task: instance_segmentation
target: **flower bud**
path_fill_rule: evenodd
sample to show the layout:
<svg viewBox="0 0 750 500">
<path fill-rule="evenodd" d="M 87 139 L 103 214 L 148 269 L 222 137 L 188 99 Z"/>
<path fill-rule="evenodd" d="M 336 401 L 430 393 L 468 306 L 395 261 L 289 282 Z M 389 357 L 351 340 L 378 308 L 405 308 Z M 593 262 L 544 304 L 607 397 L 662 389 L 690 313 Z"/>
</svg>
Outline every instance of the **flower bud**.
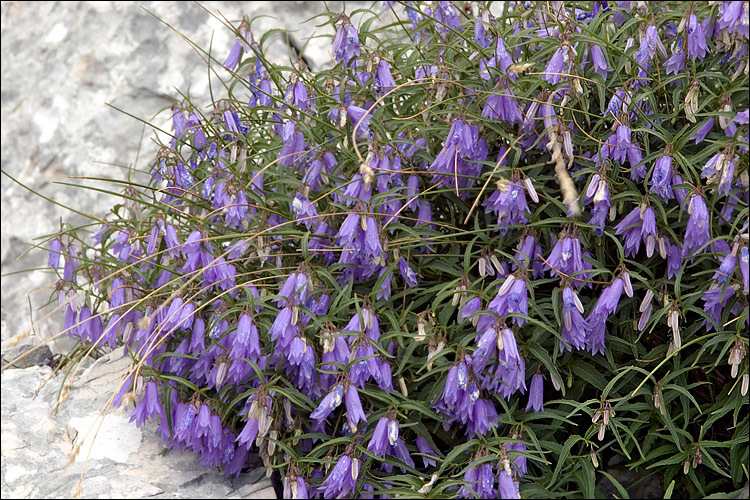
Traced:
<svg viewBox="0 0 750 500">
<path fill-rule="evenodd" d="M 487 275 L 486 267 L 487 265 L 484 256 L 480 256 L 479 259 L 478 263 L 479 273 L 481 277 L 483 277 Z"/>
<path fill-rule="evenodd" d="M 686 94 L 684 110 L 685 108 L 685 115 L 688 120 L 693 123 L 696 123 L 695 114 L 698 108 L 698 97 L 700 86 L 697 80 L 695 80 Z"/>
<path fill-rule="evenodd" d="M 523 182 L 527 192 L 528 193 L 530 198 L 535 202 L 539 202 L 539 198 L 537 193 L 530 178 L 526 177 Z"/>
<path fill-rule="evenodd" d="M 652 310 L 652 304 L 649 303 L 646 308 L 642 313 L 638 323 L 638 327 L 639 331 L 642 331 L 645 327 L 650 317 Z"/>
<path fill-rule="evenodd" d="M 652 298 L 653 300 L 654 295 L 651 289 L 648 289 L 639 307 L 639 312 L 644 312 L 651 304 Z"/>
<path fill-rule="evenodd" d="M 599 183 L 600 177 L 598 173 L 593 174 L 590 182 L 586 192 L 586 198 L 592 198 L 596 193 L 599 188 Z"/>
<path fill-rule="evenodd" d="M 513 284 L 517 278 L 513 275 L 509 275 L 511 276 L 508 276 L 503 284 L 498 291 L 497 295 L 500 296 L 506 294 Z"/>
<path fill-rule="evenodd" d="M 557 379 L 555 377 L 551 375 L 550 378 L 551 382 L 553 386 L 556 391 L 560 391 L 561 390 L 561 386 Z"/>
<path fill-rule="evenodd" d="M 731 368 L 731 374 L 732 378 L 736 378 L 740 364 L 746 355 L 746 349 L 743 342 L 741 338 L 737 338 L 733 346 L 729 351 L 728 359 L 728 363 Z"/>
<path fill-rule="evenodd" d="M 425 340 L 426 336 L 425 327 L 425 323 L 422 317 L 420 317 L 417 323 L 417 325 L 418 335 L 414 337 L 416 341 L 421 341 Z"/>
<path fill-rule="evenodd" d="M 408 391 L 405 380 L 403 377 L 399 377 L 398 381 L 400 389 L 404 397 L 408 398 Z"/>
<path fill-rule="evenodd" d="M 595 468 L 597 468 L 599 465 L 598 455 L 597 455 L 596 451 L 592 449 L 589 455 L 592 463 Z"/>
</svg>

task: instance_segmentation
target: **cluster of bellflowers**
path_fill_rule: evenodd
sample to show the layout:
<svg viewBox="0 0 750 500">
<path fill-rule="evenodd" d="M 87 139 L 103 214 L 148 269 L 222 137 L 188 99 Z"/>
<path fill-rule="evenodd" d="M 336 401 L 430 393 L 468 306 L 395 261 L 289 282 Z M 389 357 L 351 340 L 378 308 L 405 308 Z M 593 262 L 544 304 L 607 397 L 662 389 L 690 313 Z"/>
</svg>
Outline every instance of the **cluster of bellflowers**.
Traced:
<svg viewBox="0 0 750 500">
<path fill-rule="evenodd" d="M 123 209 L 86 242 L 60 234 L 50 242 L 49 264 L 59 276 L 56 288 L 66 333 L 99 350 L 123 346 L 135 363 L 118 388 L 114 405 L 128 407 L 137 426 L 153 418 L 168 448 L 194 450 L 205 467 L 220 466 L 230 475 L 240 474 L 251 452 L 260 454 L 268 470 L 280 469 L 286 498 L 387 498 L 396 473 L 433 477 L 417 491 L 425 495 L 450 478 L 464 482 L 441 490 L 463 498 L 519 498 L 525 476 L 541 466 L 527 459 L 530 443 L 517 415 L 545 412 L 545 383 L 560 391 L 561 376 L 547 360 L 603 355 L 621 327 L 617 311 L 638 309 L 638 330 L 651 332 L 672 355 L 683 346 L 680 324 L 693 318 L 672 284 L 706 265 L 716 272 L 701 288 L 704 331 L 723 331 L 729 318 L 748 325 L 748 99 L 736 85 L 711 100 L 698 71 L 709 58 L 735 81 L 747 81 L 748 3 L 716 2 L 709 8 L 686 8 L 678 22 L 657 22 L 662 4 L 638 2 L 508 2 L 502 15 L 482 4 L 385 2 L 384 11 L 397 13 L 422 56 L 407 63 L 405 54 L 369 42 L 346 13 L 331 18 L 333 69 L 315 74 L 300 58 L 283 72 L 271 66 L 245 20 L 222 67 L 246 93 L 215 101 L 213 110 L 178 101 L 171 109 L 172 137 L 150 165 L 151 187 L 146 196 L 128 185 Z M 672 114 L 690 125 L 676 138 L 666 141 L 662 111 L 652 87 L 667 76 Z M 595 19 L 606 30 L 628 29 L 615 39 L 617 52 L 581 36 Z M 739 335 L 731 353 L 732 372 L 747 377 L 746 336 Z M 462 467 L 441 467 L 448 448 L 469 440 L 477 444 L 457 458 Z M 574 111 L 584 95 L 588 102 L 602 101 L 598 123 Z M 549 322 L 544 360 L 535 354 L 530 335 Z M 542 314 L 536 303 L 556 301 Z"/>
</svg>

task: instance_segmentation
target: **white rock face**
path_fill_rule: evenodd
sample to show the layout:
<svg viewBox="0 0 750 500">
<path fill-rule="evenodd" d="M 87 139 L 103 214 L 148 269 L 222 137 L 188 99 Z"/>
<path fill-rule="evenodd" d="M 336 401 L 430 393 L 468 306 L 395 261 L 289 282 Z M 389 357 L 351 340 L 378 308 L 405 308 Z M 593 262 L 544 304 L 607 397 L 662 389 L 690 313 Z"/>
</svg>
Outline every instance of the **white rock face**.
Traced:
<svg viewBox="0 0 750 500">
<path fill-rule="evenodd" d="M 139 429 L 129 421 L 129 411 L 113 409 L 106 414 L 97 436 L 90 447 L 98 422 L 97 417 L 119 382 L 130 361 L 121 348 L 99 360 L 83 373 L 71 388 L 68 399 L 60 407 L 55 416 L 52 412 L 63 378 L 59 373 L 43 386 L 35 396 L 35 390 L 52 374 L 49 367 L 32 367 L 25 369 L 8 369 L 2 373 L 2 438 L 0 456 L 2 498 L 69 498 L 78 483 L 87 455 L 88 459 L 83 477 L 81 498 L 140 498 L 157 495 L 162 498 L 276 498 L 262 466 L 235 479 L 229 478 L 218 468 L 206 469 L 200 464 L 198 455 L 191 452 L 165 452 L 165 446 L 156 432 L 157 422 L 150 421 Z M 72 464 L 66 469 L 70 453 L 85 436 L 85 442 Z"/>
<path fill-rule="evenodd" d="M 141 441 L 141 431 L 129 422 L 128 418 L 112 415 L 105 415 L 102 419 L 97 411 L 85 417 L 70 419 L 70 425 L 78 432 L 73 444 L 78 445 L 80 441 L 84 440 L 80 452 L 74 459 L 78 462 L 84 462 L 86 458 L 98 460 L 103 459 L 109 459 L 118 463 L 129 463 L 129 454 L 138 452 Z"/>
</svg>

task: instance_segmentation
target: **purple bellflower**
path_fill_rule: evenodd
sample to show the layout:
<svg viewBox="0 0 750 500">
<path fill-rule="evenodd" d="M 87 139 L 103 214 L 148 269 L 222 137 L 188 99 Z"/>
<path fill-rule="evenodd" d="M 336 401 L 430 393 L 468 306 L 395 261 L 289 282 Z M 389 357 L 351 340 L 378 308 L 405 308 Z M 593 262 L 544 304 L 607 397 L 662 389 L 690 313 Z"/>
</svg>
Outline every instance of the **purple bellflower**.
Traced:
<svg viewBox="0 0 750 500">
<path fill-rule="evenodd" d="M 163 413 L 163 409 L 159 403 L 158 398 L 158 390 L 155 382 L 151 381 L 146 384 L 144 397 L 141 400 L 136 406 L 131 416 L 130 421 L 136 420 L 136 427 L 141 427 L 145 422 L 147 418 L 158 416 L 162 417 Z"/>
<path fill-rule="evenodd" d="M 498 226 L 504 235 L 512 225 L 517 225 L 526 224 L 528 220 L 526 215 L 530 213 L 526 200 L 526 192 L 525 187 L 521 182 L 520 177 L 516 175 L 510 181 L 503 179 L 497 183 L 497 188 L 483 204 L 487 208 L 498 214 Z"/>
<path fill-rule="evenodd" d="M 48 266 L 53 267 L 56 271 L 59 267 L 59 263 L 62 245 L 60 238 L 55 238 L 50 245 L 48 262 Z"/>
<path fill-rule="evenodd" d="M 546 66 L 544 74 L 542 78 L 552 85 L 557 85 L 560 81 L 564 74 L 570 73 L 571 68 L 574 56 L 569 44 L 565 43 L 556 50 Z"/>
<path fill-rule="evenodd" d="M 705 303 L 703 309 L 713 320 L 713 322 L 706 319 L 704 323 L 707 332 L 715 329 L 714 324 L 722 325 L 721 318 L 723 310 L 729 300 L 734 296 L 736 291 L 733 286 L 721 286 L 714 282 L 704 294 L 702 298 Z"/>
<path fill-rule="evenodd" d="M 608 66 L 605 56 L 601 48 L 597 45 L 591 45 L 590 51 L 592 62 L 594 66 L 594 70 L 602 76 L 606 80 L 609 71 L 612 71 L 612 68 Z"/>
<path fill-rule="evenodd" d="M 649 184 L 650 191 L 667 201 L 673 198 L 674 196 L 671 185 L 672 181 L 672 158 L 668 155 L 660 157 L 656 162 Z"/>
<path fill-rule="evenodd" d="M 642 240 L 646 246 L 646 251 L 648 258 L 652 255 L 657 242 L 657 230 L 654 209 L 647 205 L 642 204 L 630 212 L 615 228 L 615 235 L 624 235 L 624 246 L 625 255 L 629 257 L 637 255 Z"/>
<path fill-rule="evenodd" d="M 325 498 L 347 498 L 354 488 L 359 475 L 360 464 L 358 458 L 352 458 L 349 454 L 344 454 L 338 460 L 330 475 L 325 479 L 321 487 Z"/>
<path fill-rule="evenodd" d="M 533 409 L 534 412 L 538 412 L 543 411 L 543 376 L 538 373 L 533 375 L 529 388 L 528 402 L 526 406 L 526 411 Z"/>
<path fill-rule="evenodd" d="M 604 353 L 606 326 L 606 320 L 617 308 L 624 285 L 624 280 L 618 277 L 611 284 L 603 290 L 597 303 L 587 319 L 589 327 L 586 343 L 587 349 L 593 354 Z"/>
<path fill-rule="evenodd" d="M 566 286 L 563 290 L 563 321 L 562 340 L 560 343 L 560 350 L 570 350 L 570 345 L 578 349 L 583 349 L 585 346 L 589 325 L 583 317 L 584 308 L 575 291 L 570 286 Z"/>
<path fill-rule="evenodd" d="M 498 498 L 507 499 L 520 499 L 520 492 L 519 483 L 512 474 L 507 472 L 503 469 L 500 469 L 498 475 Z"/>
<path fill-rule="evenodd" d="M 704 141 L 708 134 L 712 129 L 714 125 L 715 119 L 711 118 L 705 122 L 691 138 L 691 140 L 694 140 L 696 145 Z"/>
<path fill-rule="evenodd" d="M 430 445 L 424 437 L 418 436 L 416 439 L 417 448 L 422 455 L 424 455 L 422 458 L 425 467 L 437 465 L 436 461 L 431 457 L 437 458 L 437 454 Z"/>
<path fill-rule="evenodd" d="M 693 257 L 699 249 L 705 245 L 711 240 L 709 224 L 710 224 L 709 214 L 702 194 L 695 192 L 690 200 L 687 209 L 688 214 L 690 215 L 685 232 L 685 237 L 682 249 L 682 257 Z"/>
<path fill-rule="evenodd" d="M 385 93 L 396 87 L 395 82 L 391 74 L 389 64 L 382 58 L 378 64 L 375 79 L 375 83 L 380 93 Z"/>
<path fill-rule="evenodd" d="M 336 61 L 341 62 L 346 67 L 352 59 L 360 55 L 360 47 L 361 45 L 357 31 L 351 24 L 348 19 L 344 15 L 344 21 L 338 28 L 335 36 L 333 40 L 333 50 Z"/>
<path fill-rule="evenodd" d="M 499 289 L 495 299 L 488 304 L 488 310 L 494 312 L 504 319 L 509 314 L 514 313 L 524 315 L 528 315 L 528 302 L 526 280 L 524 277 L 517 278 L 513 275 L 510 275 Z M 516 316 L 512 319 L 516 325 L 521 326 L 527 321 L 523 316 Z"/>
<path fill-rule="evenodd" d="M 482 111 L 482 116 L 511 124 L 518 122 L 522 122 L 522 118 L 520 108 L 513 92 L 507 85 L 507 79 L 502 78 L 498 83 L 493 93 L 487 97 L 485 104 Z"/>
<path fill-rule="evenodd" d="M 372 116 L 372 108 L 366 110 L 354 105 L 350 105 L 346 107 L 347 113 L 352 121 L 353 127 L 357 127 L 357 138 L 361 140 L 372 140 L 373 134 L 369 127 L 369 121 Z"/>
<path fill-rule="evenodd" d="M 743 294 L 748 295 L 750 288 L 750 272 L 749 255 L 748 248 L 743 245 L 739 251 L 739 265 L 741 273 L 743 280 Z"/>
<path fill-rule="evenodd" d="M 736 33 L 744 36 L 745 39 L 750 38 L 750 16 L 749 12 L 750 8 L 746 2 L 725 1 L 720 8 L 721 17 L 717 20 L 716 27 L 719 30 L 727 30 L 731 33 Z"/>
<path fill-rule="evenodd" d="M 705 57 L 708 51 L 708 47 L 706 43 L 706 37 L 702 25 L 699 23 L 695 14 L 691 14 L 687 24 L 687 56 L 692 59 L 697 58 L 701 60 Z"/>
<path fill-rule="evenodd" d="M 388 428 L 390 419 L 384 416 L 380 418 L 375 427 L 373 434 L 367 447 L 368 451 L 381 458 L 385 456 L 386 445 L 388 442 Z"/>
<path fill-rule="evenodd" d="M 367 418 L 362 407 L 360 399 L 355 385 L 350 385 L 347 390 L 345 395 L 346 407 L 347 410 L 349 427 L 352 433 L 356 433 L 358 421 L 366 421 Z"/>
<path fill-rule="evenodd" d="M 583 254 L 580 240 L 576 231 L 571 232 L 564 230 L 560 235 L 560 237 L 547 258 L 544 269 L 549 269 L 552 276 L 557 276 L 559 272 L 574 278 L 574 286 L 579 287 L 583 285 L 590 273 L 586 272 L 592 269 L 591 264 L 583 259 Z"/>
<path fill-rule="evenodd" d="M 737 255 L 733 252 L 729 252 L 722 260 L 720 266 L 714 274 L 712 278 L 714 280 L 719 284 L 726 283 L 732 276 L 736 267 L 737 263 Z"/>
<path fill-rule="evenodd" d="M 594 201 L 594 206 L 591 211 L 592 216 L 588 223 L 592 225 L 597 226 L 594 230 L 598 236 L 602 236 L 611 204 L 610 199 L 609 182 L 604 173 L 600 171 L 601 172 L 593 174 L 587 190 L 585 194 L 584 205 Z"/>
<path fill-rule="evenodd" d="M 332 411 L 342 403 L 344 390 L 342 385 L 337 384 L 323 399 L 318 407 L 311 413 L 310 418 L 320 421 L 324 420 Z"/>
</svg>

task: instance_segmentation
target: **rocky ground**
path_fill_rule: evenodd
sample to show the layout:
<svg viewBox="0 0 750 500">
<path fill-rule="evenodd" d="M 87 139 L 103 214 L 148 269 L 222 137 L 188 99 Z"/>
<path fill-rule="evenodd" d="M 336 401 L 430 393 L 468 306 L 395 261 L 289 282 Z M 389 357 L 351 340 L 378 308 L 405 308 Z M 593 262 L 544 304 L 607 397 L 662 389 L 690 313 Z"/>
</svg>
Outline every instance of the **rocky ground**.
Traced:
<svg viewBox="0 0 750 500">
<path fill-rule="evenodd" d="M 89 213 L 101 218 L 120 200 L 118 187 L 105 181 L 79 178 L 122 179 L 132 171 L 136 182 L 157 150 L 153 129 L 144 126 L 143 120 L 169 130 L 168 110 L 179 91 L 189 92 L 194 104 L 209 104 L 209 71 L 203 58 L 178 32 L 223 62 L 235 37 L 222 23 L 223 18 L 237 24 L 243 15 L 260 16 L 252 26 L 257 40 L 270 28 L 287 28 L 305 45 L 304 54 L 315 70 L 331 64 L 330 46 L 333 28 L 322 25 L 329 17 L 312 18 L 326 10 L 323 2 L 72 2 L 8 2 L 1 2 L 2 119 L 1 234 L 2 297 L 0 313 L 3 364 L 58 333 L 63 318 L 58 314 L 39 322 L 52 309 L 45 306 L 52 295 L 55 277 L 45 270 L 47 253 L 34 248 L 60 229 L 61 220 L 76 227 L 90 223 Z M 41 364 L 54 353 L 66 352 L 73 344 L 66 339 L 52 342 L 15 364 L 22 369 L 7 369 L 2 375 L 2 497 L 70 497 L 83 464 L 79 459 L 65 470 L 68 454 L 110 394 L 121 367 L 114 361 L 101 362 L 74 384 L 69 397 L 55 417 L 50 413 L 62 379 L 56 376 L 34 398 L 34 390 L 52 371 Z M 148 426 L 138 430 L 122 412 L 109 413 L 95 443 L 84 477 L 82 497 L 273 497 L 267 480 L 253 484 L 263 473 L 262 467 L 231 482 L 220 471 L 205 471 L 194 455 L 162 453 L 164 445 Z M 265 53 L 273 62 L 288 63 L 291 49 L 276 34 L 265 43 Z M 4 343 L 29 329 L 31 334 L 11 349 Z M 347 12 L 374 4 L 370 2 L 346 2 Z M 215 94 L 222 88 L 217 76 L 210 79 Z M 342 10 L 342 2 L 326 2 L 333 11 Z"/>
<path fill-rule="evenodd" d="M 81 498 L 275 498 L 275 493 L 262 465 L 234 479 L 229 478 L 218 468 L 204 469 L 199 462 L 198 455 L 191 452 L 174 452 L 167 450 L 156 432 L 158 425 L 153 419 L 139 429 L 129 421 L 129 411 L 111 409 L 102 420 L 99 416 L 131 360 L 121 348 L 94 362 L 88 361 L 88 366 L 72 386 L 67 399 L 55 413 L 55 404 L 64 379 L 61 372 L 47 381 L 52 371 L 49 366 L 36 366 L 23 369 L 10 369 L 2 372 L 2 447 L 2 498 L 70 498 L 76 489 L 83 469 Z M 71 453 L 83 441 L 80 450 L 71 464 L 67 467 Z"/>
</svg>

